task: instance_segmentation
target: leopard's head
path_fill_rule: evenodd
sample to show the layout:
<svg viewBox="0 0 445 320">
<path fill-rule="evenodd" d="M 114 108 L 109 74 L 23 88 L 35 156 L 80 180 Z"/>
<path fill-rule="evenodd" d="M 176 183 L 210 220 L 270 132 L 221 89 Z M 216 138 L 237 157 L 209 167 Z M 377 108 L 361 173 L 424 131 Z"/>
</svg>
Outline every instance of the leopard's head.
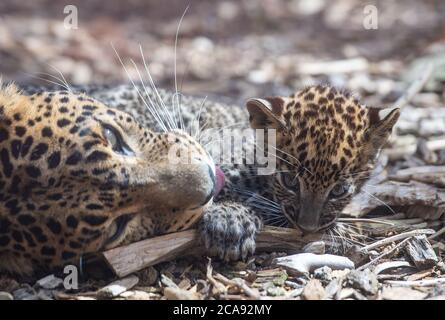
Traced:
<svg viewBox="0 0 445 320">
<path fill-rule="evenodd" d="M 272 97 L 261 99 L 250 99 L 247 103 L 251 127 L 255 129 L 276 129 L 276 145 L 268 148 L 272 151 L 276 150 L 277 171 L 271 178 L 271 193 L 275 201 L 281 205 L 281 210 L 291 225 L 307 232 L 314 232 L 332 226 L 341 211 L 350 201 L 353 195 L 359 191 L 369 175 L 378 153 L 387 140 L 400 114 L 399 109 L 381 109 L 363 106 L 348 94 L 326 86 L 316 86 L 300 91 L 289 97 Z"/>
<path fill-rule="evenodd" d="M 212 159 L 194 139 L 182 131 L 154 132 L 142 127 L 134 118 L 123 112 L 109 108 L 104 104 L 85 95 L 65 91 L 53 92 L 41 92 L 30 96 L 23 94 L 15 87 L 11 85 L 2 87 L 0 96 L 0 268 L 20 273 L 27 273 L 35 266 L 54 267 L 76 261 L 82 254 L 95 252 L 151 236 L 186 229 L 201 217 L 205 208 L 211 204 L 218 176 Z"/>
</svg>

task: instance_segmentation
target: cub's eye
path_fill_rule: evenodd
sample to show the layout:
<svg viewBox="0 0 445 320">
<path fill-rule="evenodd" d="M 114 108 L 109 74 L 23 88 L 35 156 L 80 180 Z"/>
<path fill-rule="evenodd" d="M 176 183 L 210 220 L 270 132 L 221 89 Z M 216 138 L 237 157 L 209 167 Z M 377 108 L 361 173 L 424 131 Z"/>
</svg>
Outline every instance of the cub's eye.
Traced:
<svg viewBox="0 0 445 320">
<path fill-rule="evenodd" d="M 299 184 L 298 177 L 297 179 L 296 175 L 288 173 L 283 173 L 285 174 L 281 174 L 280 177 L 281 184 L 285 187 L 290 189 L 294 189 L 298 188 Z"/>
<path fill-rule="evenodd" d="M 330 198 L 340 198 L 344 196 L 348 193 L 350 189 L 350 185 L 348 183 L 342 182 L 343 183 L 339 183 L 334 186 L 329 195 Z"/>
<path fill-rule="evenodd" d="M 103 132 L 104 136 L 110 144 L 112 147 L 113 151 L 125 155 L 130 156 L 134 155 L 134 153 L 130 148 L 124 141 L 120 133 L 115 129 L 109 125 L 104 125 L 103 128 Z"/>
</svg>

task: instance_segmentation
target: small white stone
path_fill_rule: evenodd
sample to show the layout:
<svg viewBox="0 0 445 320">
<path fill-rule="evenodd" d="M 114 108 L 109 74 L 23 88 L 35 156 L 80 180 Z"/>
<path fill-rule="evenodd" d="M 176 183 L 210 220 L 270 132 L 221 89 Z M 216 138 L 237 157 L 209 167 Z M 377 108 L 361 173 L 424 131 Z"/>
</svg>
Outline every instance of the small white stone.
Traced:
<svg viewBox="0 0 445 320">
<path fill-rule="evenodd" d="M 62 285 L 63 284 L 63 280 L 54 276 L 55 275 L 51 274 L 37 281 L 36 284 L 40 287 L 46 289 L 55 289 Z"/>
<path fill-rule="evenodd" d="M 14 298 L 10 293 L 1 291 L 0 294 L 0 300 L 14 300 Z"/>
</svg>

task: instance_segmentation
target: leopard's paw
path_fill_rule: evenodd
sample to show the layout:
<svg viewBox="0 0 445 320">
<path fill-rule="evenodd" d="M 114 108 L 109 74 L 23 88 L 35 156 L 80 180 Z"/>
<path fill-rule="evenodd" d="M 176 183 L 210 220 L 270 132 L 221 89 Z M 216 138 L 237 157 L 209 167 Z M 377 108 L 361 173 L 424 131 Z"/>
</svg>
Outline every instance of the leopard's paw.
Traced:
<svg viewBox="0 0 445 320">
<path fill-rule="evenodd" d="M 261 220 L 256 216 L 250 213 L 244 208 L 237 210 L 232 208 L 228 209 L 223 207 L 211 210 L 204 215 L 200 223 L 200 230 L 201 238 L 210 256 L 216 256 L 226 261 L 243 260 L 254 253 L 256 247 L 255 238 L 262 225 Z"/>
</svg>

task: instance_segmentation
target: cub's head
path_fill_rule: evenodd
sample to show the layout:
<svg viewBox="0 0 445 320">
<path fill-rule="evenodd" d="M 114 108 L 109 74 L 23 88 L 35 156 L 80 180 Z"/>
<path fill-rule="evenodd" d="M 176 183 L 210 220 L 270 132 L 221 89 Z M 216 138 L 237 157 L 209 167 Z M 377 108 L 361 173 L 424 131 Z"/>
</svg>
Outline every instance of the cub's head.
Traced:
<svg viewBox="0 0 445 320">
<path fill-rule="evenodd" d="M 141 126 L 134 118 L 123 112 L 109 108 L 104 104 L 85 95 L 66 92 L 42 92 L 29 96 L 22 94 L 13 86 L 0 88 L 0 267 L 8 268 L 8 257 L 13 257 L 14 261 L 26 261 L 21 266 L 40 264 L 50 267 L 60 265 L 79 258 L 81 254 L 98 251 L 153 235 L 181 230 L 189 227 L 202 215 L 203 211 L 212 201 L 216 183 L 215 165 L 210 157 L 196 141 L 180 130 L 163 133 L 153 132 Z"/>
<path fill-rule="evenodd" d="M 332 226 L 338 215 L 364 183 L 380 150 L 387 140 L 400 114 L 399 109 L 382 109 L 366 107 L 348 95 L 329 87 L 319 86 L 307 88 L 289 97 L 272 97 L 261 99 L 250 99 L 247 103 L 251 127 L 255 129 L 276 129 L 276 147 L 270 147 L 272 152 L 276 150 L 277 171 L 273 176 L 273 186 L 271 191 L 275 201 L 281 205 L 282 211 L 290 224 L 307 232 L 313 232 Z"/>
</svg>

